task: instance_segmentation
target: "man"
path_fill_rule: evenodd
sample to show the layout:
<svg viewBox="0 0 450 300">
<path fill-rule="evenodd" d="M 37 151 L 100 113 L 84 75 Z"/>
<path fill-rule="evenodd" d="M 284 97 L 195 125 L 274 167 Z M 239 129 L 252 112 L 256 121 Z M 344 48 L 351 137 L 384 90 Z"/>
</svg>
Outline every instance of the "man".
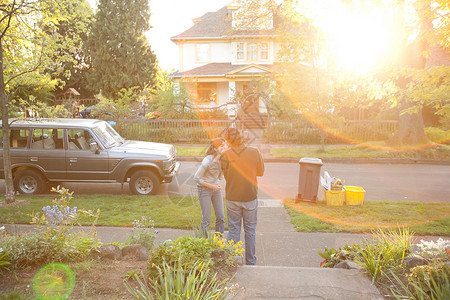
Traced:
<svg viewBox="0 0 450 300">
<path fill-rule="evenodd" d="M 258 193 L 257 176 L 262 176 L 264 172 L 264 162 L 258 149 L 244 145 L 240 134 L 238 130 L 234 128 L 228 128 L 223 135 L 230 148 L 223 152 L 223 156 L 221 159 L 221 166 L 226 182 L 226 205 L 229 230 L 227 240 L 232 240 L 236 243 L 240 241 L 241 225 L 243 222 L 245 237 L 245 260 L 247 265 L 254 265 L 256 262 L 256 254 L 255 256 L 256 244 L 257 206 L 258 206 L 257 191 Z"/>
</svg>

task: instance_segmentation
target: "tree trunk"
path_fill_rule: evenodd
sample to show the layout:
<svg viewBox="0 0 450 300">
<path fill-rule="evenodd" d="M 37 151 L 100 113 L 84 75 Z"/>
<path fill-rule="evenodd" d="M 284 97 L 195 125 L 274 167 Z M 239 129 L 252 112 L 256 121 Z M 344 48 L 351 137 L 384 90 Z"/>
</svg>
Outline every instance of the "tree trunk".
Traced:
<svg viewBox="0 0 450 300">
<path fill-rule="evenodd" d="M 3 72 L 3 53 L 2 42 L 0 39 L 0 99 L 2 111 L 2 130 L 3 138 L 2 136 L 3 146 L 3 158 L 4 168 L 5 188 L 6 188 L 5 192 L 7 196 L 6 199 L 6 203 L 11 203 L 15 201 L 15 196 L 12 175 L 10 153 L 9 123 L 8 116 L 8 105 L 6 97 L 6 89 Z"/>
<path fill-rule="evenodd" d="M 407 113 L 400 113 L 398 127 L 398 131 L 394 140 L 394 144 L 401 145 L 424 145 L 430 142 L 425 133 L 422 115 L 422 109 L 420 109 L 418 113 L 411 114 Z M 407 108 L 412 105 L 410 101 L 405 101 L 402 106 L 402 110 Z"/>
</svg>

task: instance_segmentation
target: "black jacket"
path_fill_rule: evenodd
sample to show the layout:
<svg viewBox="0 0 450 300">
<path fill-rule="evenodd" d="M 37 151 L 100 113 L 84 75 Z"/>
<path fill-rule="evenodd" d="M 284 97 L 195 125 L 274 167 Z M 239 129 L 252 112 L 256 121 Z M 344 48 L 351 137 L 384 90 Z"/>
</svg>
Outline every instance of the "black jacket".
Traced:
<svg viewBox="0 0 450 300">
<path fill-rule="evenodd" d="M 257 176 L 262 176 L 264 173 L 264 162 L 258 149 L 242 145 L 237 147 L 233 147 L 223 153 L 221 160 L 221 166 L 226 182 L 226 186 L 225 190 L 226 194 L 226 199 L 231 201 L 246 202 L 254 200 L 257 198 L 258 185 L 257 184 Z"/>
</svg>

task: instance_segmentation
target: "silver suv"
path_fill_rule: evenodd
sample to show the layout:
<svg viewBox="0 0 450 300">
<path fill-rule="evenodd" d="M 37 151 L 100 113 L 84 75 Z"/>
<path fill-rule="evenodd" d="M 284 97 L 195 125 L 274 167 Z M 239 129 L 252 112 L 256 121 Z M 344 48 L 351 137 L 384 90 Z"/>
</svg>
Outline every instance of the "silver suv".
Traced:
<svg viewBox="0 0 450 300">
<path fill-rule="evenodd" d="M 155 194 L 160 184 L 171 182 L 178 172 L 180 163 L 176 161 L 176 151 L 173 145 L 149 142 L 126 140 L 119 135 L 106 121 L 90 119 L 55 119 L 21 120 L 12 120 L 10 127 L 11 158 L 14 184 L 16 190 L 23 194 L 34 194 L 44 192 L 48 183 L 55 182 L 118 182 L 122 183 L 129 182 L 130 189 L 133 194 L 144 195 Z M 3 146 L 0 137 L 0 179 L 4 179 Z"/>
</svg>

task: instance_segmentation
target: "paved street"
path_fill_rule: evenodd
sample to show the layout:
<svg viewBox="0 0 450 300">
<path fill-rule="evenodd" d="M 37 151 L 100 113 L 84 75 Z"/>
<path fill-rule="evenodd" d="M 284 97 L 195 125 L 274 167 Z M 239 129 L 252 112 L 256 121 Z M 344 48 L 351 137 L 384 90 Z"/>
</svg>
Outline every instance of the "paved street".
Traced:
<svg viewBox="0 0 450 300">
<path fill-rule="evenodd" d="M 450 202 L 450 165 L 395 164 L 359 164 L 337 163 L 326 163 L 322 166 L 321 173 L 328 171 L 330 175 L 341 178 L 346 185 L 362 186 L 366 191 L 365 200 L 374 201 L 402 201 L 400 200 L 431 202 Z M 259 179 L 260 192 L 259 199 L 272 198 L 279 199 L 296 197 L 298 189 L 299 167 L 298 163 L 265 163 L 265 175 Z M 172 183 L 162 186 L 158 194 L 181 195 L 196 195 L 195 186 L 193 176 L 200 162 L 190 162 L 182 161 L 179 176 Z M 75 183 L 64 183 L 64 186 L 78 194 L 130 194 L 127 183 L 121 190 L 121 184 L 97 184 Z M 4 181 L 0 180 L 0 193 L 4 193 Z M 323 193 L 319 193 L 319 199 L 323 197 Z"/>
</svg>

